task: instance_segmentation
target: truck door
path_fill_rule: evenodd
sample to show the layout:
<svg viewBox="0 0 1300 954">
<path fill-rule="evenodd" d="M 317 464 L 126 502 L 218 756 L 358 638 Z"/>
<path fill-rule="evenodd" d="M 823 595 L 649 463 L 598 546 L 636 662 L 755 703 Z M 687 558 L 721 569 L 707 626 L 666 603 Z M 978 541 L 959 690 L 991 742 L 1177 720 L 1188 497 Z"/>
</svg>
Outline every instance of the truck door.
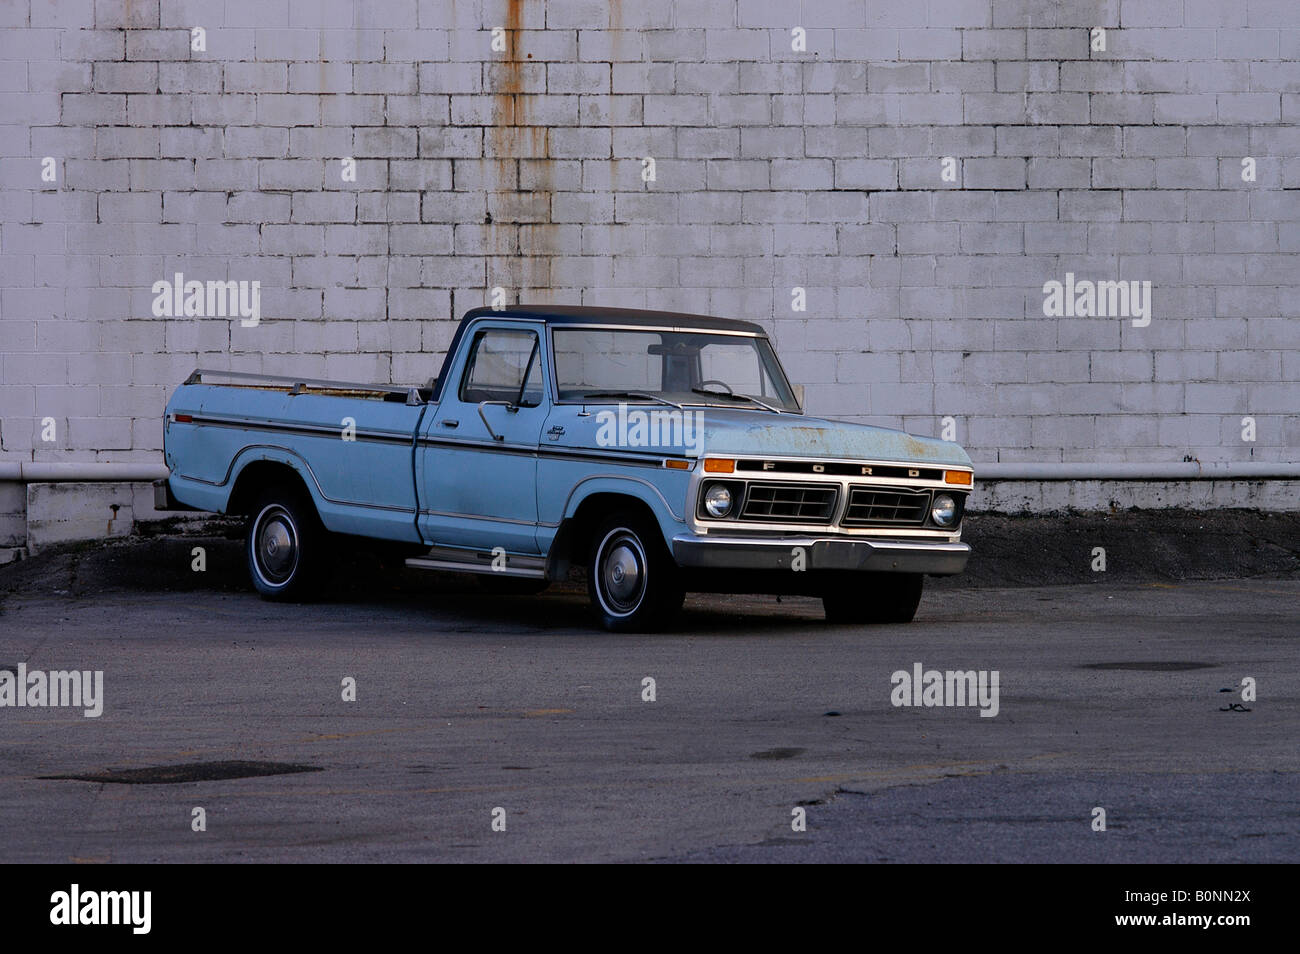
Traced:
<svg viewBox="0 0 1300 954">
<path fill-rule="evenodd" d="M 434 545 L 537 554 L 537 452 L 541 430 L 549 411 L 545 382 L 548 377 L 540 324 L 478 321 L 462 343 L 442 390 L 436 413 L 427 416 L 417 455 L 416 477 L 420 491 L 420 530 L 426 542 Z"/>
</svg>

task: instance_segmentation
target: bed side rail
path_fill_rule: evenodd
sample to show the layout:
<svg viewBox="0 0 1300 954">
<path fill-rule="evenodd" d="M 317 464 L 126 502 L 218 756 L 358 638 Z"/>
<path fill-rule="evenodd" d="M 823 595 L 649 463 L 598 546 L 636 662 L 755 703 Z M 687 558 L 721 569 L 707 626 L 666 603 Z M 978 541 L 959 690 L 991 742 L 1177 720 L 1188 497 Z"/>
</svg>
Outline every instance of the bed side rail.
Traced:
<svg viewBox="0 0 1300 954">
<path fill-rule="evenodd" d="M 408 385 L 390 385 L 305 378 L 288 375 L 261 374 L 215 369 L 197 369 L 184 381 L 185 386 L 208 383 L 257 388 L 277 389 L 286 388 L 290 394 L 325 393 L 346 396 L 380 395 L 386 398 L 391 395 L 402 395 L 409 406 L 416 406 L 428 403 L 424 388 Z"/>
</svg>

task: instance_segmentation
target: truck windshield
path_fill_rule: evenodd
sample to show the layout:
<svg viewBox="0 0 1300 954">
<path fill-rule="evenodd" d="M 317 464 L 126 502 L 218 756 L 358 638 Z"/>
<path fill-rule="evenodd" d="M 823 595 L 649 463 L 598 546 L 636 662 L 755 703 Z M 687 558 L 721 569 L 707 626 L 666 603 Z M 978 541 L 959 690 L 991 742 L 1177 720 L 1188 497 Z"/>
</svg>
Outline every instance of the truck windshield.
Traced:
<svg viewBox="0 0 1300 954">
<path fill-rule="evenodd" d="M 787 412 L 800 410 L 769 341 L 761 337 L 648 329 L 556 328 L 552 331 L 559 400 L 576 402 L 586 397 L 609 399 L 621 394 L 628 402 L 659 399 L 679 404 L 772 408 Z"/>
</svg>

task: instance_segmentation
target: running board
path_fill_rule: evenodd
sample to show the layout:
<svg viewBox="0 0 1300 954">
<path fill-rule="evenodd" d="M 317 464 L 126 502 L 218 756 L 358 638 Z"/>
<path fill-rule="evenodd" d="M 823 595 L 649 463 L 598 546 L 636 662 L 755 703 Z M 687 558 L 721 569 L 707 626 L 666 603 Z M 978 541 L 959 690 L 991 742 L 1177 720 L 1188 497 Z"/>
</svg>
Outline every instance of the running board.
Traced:
<svg viewBox="0 0 1300 954">
<path fill-rule="evenodd" d="M 424 556 L 409 558 L 404 562 L 406 566 L 413 569 L 435 570 L 482 574 L 492 574 L 510 577 L 540 579 L 546 579 L 546 558 L 536 555 L 505 554 L 498 558 L 490 551 L 478 551 L 436 546 Z"/>
</svg>

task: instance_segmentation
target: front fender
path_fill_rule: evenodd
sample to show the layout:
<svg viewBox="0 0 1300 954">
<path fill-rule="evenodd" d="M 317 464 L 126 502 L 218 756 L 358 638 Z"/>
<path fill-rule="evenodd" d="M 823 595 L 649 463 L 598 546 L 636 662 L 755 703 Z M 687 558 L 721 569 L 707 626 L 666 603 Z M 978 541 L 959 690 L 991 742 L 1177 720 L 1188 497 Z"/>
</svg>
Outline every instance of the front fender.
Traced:
<svg viewBox="0 0 1300 954">
<path fill-rule="evenodd" d="M 575 516 L 583 503 L 598 494 L 615 494 L 635 499 L 645 505 L 653 514 L 666 547 L 671 547 L 672 538 L 686 528 L 682 509 L 689 477 L 684 472 L 664 471 L 655 475 L 659 482 L 640 475 L 614 474 L 592 475 L 581 480 L 570 489 L 562 509 L 561 525 Z M 538 527 L 539 534 L 546 533 L 547 537 L 540 540 L 542 552 L 548 552 L 560 525 Z"/>
</svg>

